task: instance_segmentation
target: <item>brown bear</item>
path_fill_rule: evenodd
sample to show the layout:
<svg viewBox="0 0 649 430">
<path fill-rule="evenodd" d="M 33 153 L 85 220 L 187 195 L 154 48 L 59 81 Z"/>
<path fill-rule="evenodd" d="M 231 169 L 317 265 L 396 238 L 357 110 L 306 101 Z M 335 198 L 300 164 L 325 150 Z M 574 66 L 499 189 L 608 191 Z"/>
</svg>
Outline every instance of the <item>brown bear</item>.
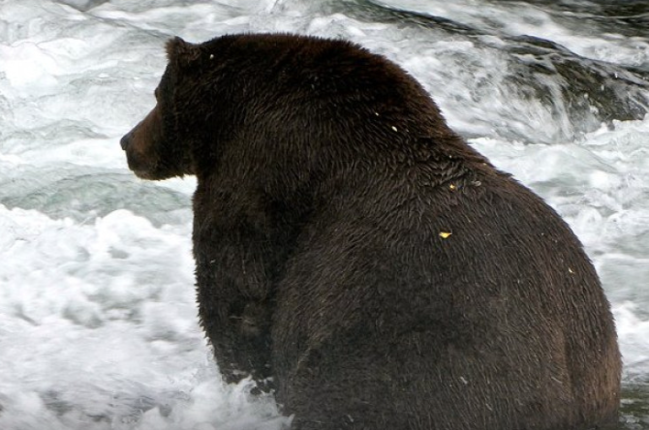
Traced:
<svg viewBox="0 0 649 430">
<path fill-rule="evenodd" d="M 563 220 L 534 193 L 494 167 L 447 126 L 439 110 L 420 84 L 395 64 L 350 42 L 284 34 L 226 35 L 198 45 L 175 38 L 167 43 L 168 65 L 155 94 L 158 103 L 151 113 L 120 141 L 130 168 L 141 178 L 156 180 L 196 174 L 193 236 L 199 315 L 225 381 L 235 382 L 250 375 L 264 389 L 273 389 L 284 414 L 294 414 L 292 428 L 303 430 L 365 429 L 370 430 L 570 430 L 615 426 L 619 400 L 621 363 L 611 310 L 594 269 L 578 240 Z"/>
</svg>

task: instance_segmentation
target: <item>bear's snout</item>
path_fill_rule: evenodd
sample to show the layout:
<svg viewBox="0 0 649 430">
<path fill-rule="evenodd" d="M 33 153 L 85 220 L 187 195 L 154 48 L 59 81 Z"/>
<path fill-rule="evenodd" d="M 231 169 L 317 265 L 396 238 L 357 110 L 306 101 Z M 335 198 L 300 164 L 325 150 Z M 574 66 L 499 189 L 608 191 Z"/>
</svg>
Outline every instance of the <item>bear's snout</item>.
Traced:
<svg viewBox="0 0 649 430">
<path fill-rule="evenodd" d="M 120 141 L 120 145 L 123 150 L 127 150 L 127 149 L 130 145 L 133 138 L 133 132 L 132 130 L 122 137 Z"/>
<path fill-rule="evenodd" d="M 163 132 L 163 122 L 160 108 L 156 106 L 148 115 L 120 139 L 120 146 L 125 152 L 128 166 L 139 178 L 151 180 L 158 180 L 186 174 L 193 174 L 193 168 L 183 156 L 171 159 L 166 154 L 173 151 L 169 150 L 170 145 Z M 162 154 L 167 157 L 163 161 Z"/>
</svg>

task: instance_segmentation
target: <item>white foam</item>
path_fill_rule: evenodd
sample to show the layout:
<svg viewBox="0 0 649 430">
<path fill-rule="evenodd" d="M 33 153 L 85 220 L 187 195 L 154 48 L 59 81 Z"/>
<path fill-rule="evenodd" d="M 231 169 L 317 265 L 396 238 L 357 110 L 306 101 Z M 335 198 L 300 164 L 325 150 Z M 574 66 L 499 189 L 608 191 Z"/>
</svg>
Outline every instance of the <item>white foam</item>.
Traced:
<svg viewBox="0 0 649 430">
<path fill-rule="evenodd" d="M 277 429 L 285 422 L 270 399 L 251 400 L 248 383 L 232 386 L 223 385 L 197 322 L 191 249 L 191 195 L 196 180 L 188 179 L 152 183 L 136 180 L 127 168 L 118 140 L 154 105 L 153 91 L 165 66 L 164 40 L 175 34 L 197 42 L 225 33 L 248 31 L 287 31 L 348 38 L 396 60 L 417 77 L 436 98 L 453 127 L 474 138 L 469 142 L 546 198 L 572 225 L 596 264 L 614 308 L 629 378 L 647 379 L 649 347 L 647 273 L 649 249 L 649 119 L 621 122 L 581 136 L 536 99 L 522 96 L 507 80 L 506 59 L 496 50 L 435 30 L 366 21 L 327 11 L 322 4 L 305 0 L 177 3 L 172 0 L 112 1 L 83 12 L 57 3 L 34 0 L 0 1 L 0 253 L 0 428 L 4 430 Z M 583 41 L 583 35 L 560 26 L 545 11 L 521 6 L 506 14 L 501 6 L 466 0 L 462 2 L 428 2 L 428 12 L 482 25 L 500 25 L 502 33 L 544 34 L 579 51 L 602 49 L 591 56 L 625 64 L 645 62 L 644 40 L 603 35 Z M 491 33 L 487 46 L 501 46 L 505 39 Z M 619 49 L 634 44 L 639 52 Z M 89 2 L 75 1 L 76 7 L 85 8 Z"/>
<path fill-rule="evenodd" d="M 649 41 L 646 36 L 626 37 L 599 29 L 590 15 L 586 14 L 580 17 L 573 14 L 566 14 L 542 4 L 532 4 L 520 2 L 498 2 L 492 3 L 464 0 L 449 2 L 442 0 L 375 0 L 374 3 L 396 9 L 412 11 L 445 18 L 483 30 L 496 35 L 501 34 L 512 36 L 531 36 L 553 41 L 584 57 L 632 66 L 649 66 Z M 563 25 L 567 19 L 571 25 L 570 29 Z"/>
</svg>

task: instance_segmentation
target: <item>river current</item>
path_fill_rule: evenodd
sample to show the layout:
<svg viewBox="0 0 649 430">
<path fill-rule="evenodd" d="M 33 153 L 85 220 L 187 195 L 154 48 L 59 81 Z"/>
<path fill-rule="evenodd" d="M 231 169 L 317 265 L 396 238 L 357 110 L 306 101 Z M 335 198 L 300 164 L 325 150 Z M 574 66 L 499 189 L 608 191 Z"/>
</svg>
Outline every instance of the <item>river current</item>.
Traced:
<svg viewBox="0 0 649 430">
<path fill-rule="evenodd" d="M 583 242 L 598 271 L 614 311 L 624 363 L 621 429 L 649 429 L 649 140 L 649 5 L 648 1 L 565 0 L 371 0 L 216 0 L 212 1 L 130 0 L 0 0 L 0 430 L 197 430 L 280 429 L 286 418 L 279 416 L 271 398 L 252 398 L 249 384 L 224 386 L 196 320 L 191 249 L 191 195 L 196 182 L 191 178 L 152 183 L 138 180 L 127 168 L 118 139 L 154 106 L 153 91 L 165 67 L 164 42 L 174 35 L 196 42 L 235 32 L 291 32 L 349 39 L 398 62 L 422 83 L 437 102 L 451 126 L 494 163 L 539 193 L 565 218 Z"/>
</svg>

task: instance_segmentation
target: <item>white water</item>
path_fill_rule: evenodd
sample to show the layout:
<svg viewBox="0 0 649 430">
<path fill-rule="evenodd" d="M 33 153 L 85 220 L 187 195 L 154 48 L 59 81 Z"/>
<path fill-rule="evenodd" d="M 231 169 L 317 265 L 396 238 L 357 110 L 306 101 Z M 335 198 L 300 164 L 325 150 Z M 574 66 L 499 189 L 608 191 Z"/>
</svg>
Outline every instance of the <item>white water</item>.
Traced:
<svg viewBox="0 0 649 430">
<path fill-rule="evenodd" d="M 152 93 L 165 66 L 164 41 L 173 34 L 198 42 L 226 33 L 249 31 L 287 31 L 349 38 L 396 60 L 418 78 L 434 96 L 453 128 L 472 138 L 469 142 L 548 200 L 571 223 L 596 265 L 614 308 L 625 365 L 625 383 L 649 383 L 649 164 L 649 117 L 595 128 L 585 134 L 564 118 L 557 118 L 541 102 L 507 90 L 505 54 L 476 45 L 472 40 L 421 28 L 362 21 L 305 1 L 220 1 L 204 2 L 115 0 L 83 12 L 63 4 L 36 0 L 0 0 L 0 430 L 100 430 L 279 429 L 282 422 L 271 399 L 251 399 L 246 385 L 224 386 L 196 321 L 190 236 L 192 179 L 150 183 L 137 180 L 127 168 L 118 140 L 155 104 Z M 537 9 L 517 3 L 482 8 L 479 1 L 430 2 L 427 12 L 485 27 L 496 22 L 505 34 L 528 34 L 551 39 L 586 57 L 618 64 L 647 65 L 647 38 L 589 37 L 586 26 L 564 27 Z M 390 3 L 420 11 L 424 2 Z M 69 0 L 69 4 L 83 6 L 91 2 Z"/>
</svg>

